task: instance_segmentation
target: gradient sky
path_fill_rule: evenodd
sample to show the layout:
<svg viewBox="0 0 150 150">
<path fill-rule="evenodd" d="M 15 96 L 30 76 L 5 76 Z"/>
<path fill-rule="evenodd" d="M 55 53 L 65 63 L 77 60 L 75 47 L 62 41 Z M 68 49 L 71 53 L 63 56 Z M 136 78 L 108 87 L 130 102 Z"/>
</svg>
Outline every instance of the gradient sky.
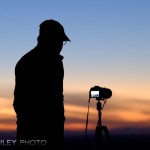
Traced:
<svg viewBox="0 0 150 150">
<path fill-rule="evenodd" d="M 97 85 L 101 87 L 106 87 L 111 89 L 113 93 L 112 97 L 107 102 L 103 111 L 103 122 L 111 129 L 129 128 L 136 129 L 150 128 L 150 55 L 150 0 L 77 0 L 73 1 L 67 0 L 27 0 L 23 1 L 15 0 L 14 1 L 6 0 L 0 2 L 0 42 L 1 40 L 0 49 L 0 131 L 15 130 L 15 114 L 12 106 L 13 100 L 13 93 L 15 82 L 14 69 L 16 64 L 20 57 L 36 46 L 39 27 L 39 24 L 46 19 L 53 19 L 58 21 L 64 26 L 66 34 L 67 34 L 71 41 L 64 46 L 61 53 L 64 57 L 65 76 L 64 81 L 65 111 L 66 117 L 65 130 L 78 130 L 83 131 L 85 127 L 86 116 L 88 103 L 88 93 L 91 87 Z M 94 130 L 97 120 L 96 100 L 91 99 L 89 118 L 89 129 Z"/>
</svg>

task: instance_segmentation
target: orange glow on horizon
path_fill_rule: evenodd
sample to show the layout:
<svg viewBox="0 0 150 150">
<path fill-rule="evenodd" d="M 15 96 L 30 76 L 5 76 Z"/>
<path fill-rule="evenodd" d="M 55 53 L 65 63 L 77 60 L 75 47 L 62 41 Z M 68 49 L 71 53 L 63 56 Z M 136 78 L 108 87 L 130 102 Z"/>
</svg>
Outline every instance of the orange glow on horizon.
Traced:
<svg viewBox="0 0 150 150">
<path fill-rule="evenodd" d="M 12 123 L 10 124 L 0 124 L 0 131 L 15 131 L 16 129 L 16 125 Z"/>
<path fill-rule="evenodd" d="M 149 127 L 150 123 L 149 124 L 150 118 L 150 113 L 149 106 L 147 102 L 143 103 L 142 101 L 136 103 L 128 100 L 128 101 L 122 100 L 124 101 L 126 105 L 119 104 L 117 99 L 116 101 L 108 101 L 109 105 L 104 109 L 102 117 L 102 121 L 107 125 L 109 125 L 109 128 L 112 129 L 119 128 L 119 127 L 123 128 L 129 126 L 135 126 L 135 128 L 140 126 L 143 127 Z M 78 104 L 75 105 L 66 103 L 64 106 L 65 106 L 65 115 L 66 119 L 65 124 L 65 130 L 71 130 L 80 131 L 85 129 L 88 109 L 87 106 L 85 106 Z M 12 103 L 12 99 L 2 98 L 0 100 L 1 107 L 0 112 L 0 131 L 12 131 L 16 130 L 16 115 L 13 109 Z M 89 109 L 89 118 L 88 129 L 89 129 L 93 130 L 95 127 L 98 120 L 98 114 L 96 109 L 95 106 L 91 105 Z M 115 105 L 110 106 L 112 105 L 111 104 L 115 103 Z M 122 107 L 119 110 L 118 108 Z M 130 103 L 129 107 L 128 103 Z M 116 108 L 117 105 L 117 109 Z"/>
<path fill-rule="evenodd" d="M 12 131 L 16 130 L 16 115 L 13 109 L 12 104 L 12 99 L 4 98 L 0 98 L 0 103 L 1 107 L 0 112 L 0 123 L 1 121 L 0 126 L 0 131 Z"/>
</svg>

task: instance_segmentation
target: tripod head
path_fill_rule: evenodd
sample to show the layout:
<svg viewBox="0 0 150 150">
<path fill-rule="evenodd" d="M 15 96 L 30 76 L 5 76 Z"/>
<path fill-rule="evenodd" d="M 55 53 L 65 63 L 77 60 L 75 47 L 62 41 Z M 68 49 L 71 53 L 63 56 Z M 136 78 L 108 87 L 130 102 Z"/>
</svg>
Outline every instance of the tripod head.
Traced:
<svg viewBox="0 0 150 150">
<path fill-rule="evenodd" d="M 97 105 L 97 110 L 100 111 L 102 110 L 102 105 L 100 101 L 101 100 L 98 100 Z"/>
</svg>

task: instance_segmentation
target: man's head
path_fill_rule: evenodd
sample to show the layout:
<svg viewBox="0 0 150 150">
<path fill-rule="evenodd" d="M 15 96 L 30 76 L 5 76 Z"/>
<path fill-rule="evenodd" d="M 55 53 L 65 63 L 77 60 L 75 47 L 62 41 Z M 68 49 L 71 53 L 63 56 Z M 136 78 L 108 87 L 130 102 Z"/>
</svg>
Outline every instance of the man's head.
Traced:
<svg viewBox="0 0 150 150">
<path fill-rule="evenodd" d="M 52 20 L 46 20 L 42 22 L 39 26 L 40 27 L 39 31 L 38 42 L 39 45 L 42 45 L 42 47 L 52 47 L 58 50 L 59 52 L 62 48 L 64 40 L 65 41 L 70 41 L 70 40 L 65 33 L 63 26 L 57 21 L 50 19 Z"/>
<path fill-rule="evenodd" d="M 46 38 L 46 37 L 50 39 L 53 39 L 65 41 L 70 41 L 70 40 L 65 33 L 63 26 L 57 21 L 50 19 L 52 20 L 46 20 L 44 21 L 40 24 L 39 35 Z"/>
</svg>

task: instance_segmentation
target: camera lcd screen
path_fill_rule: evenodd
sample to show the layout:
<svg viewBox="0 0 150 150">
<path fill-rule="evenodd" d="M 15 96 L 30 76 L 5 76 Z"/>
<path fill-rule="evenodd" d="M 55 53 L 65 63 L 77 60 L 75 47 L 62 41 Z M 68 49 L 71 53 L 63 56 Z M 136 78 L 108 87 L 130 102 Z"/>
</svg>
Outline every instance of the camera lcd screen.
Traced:
<svg viewBox="0 0 150 150">
<path fill-rule="evenodd" d="M 99 91 L 91 91 L 91 98 L 95 98 L 99 97 Z"/>
</svg>

